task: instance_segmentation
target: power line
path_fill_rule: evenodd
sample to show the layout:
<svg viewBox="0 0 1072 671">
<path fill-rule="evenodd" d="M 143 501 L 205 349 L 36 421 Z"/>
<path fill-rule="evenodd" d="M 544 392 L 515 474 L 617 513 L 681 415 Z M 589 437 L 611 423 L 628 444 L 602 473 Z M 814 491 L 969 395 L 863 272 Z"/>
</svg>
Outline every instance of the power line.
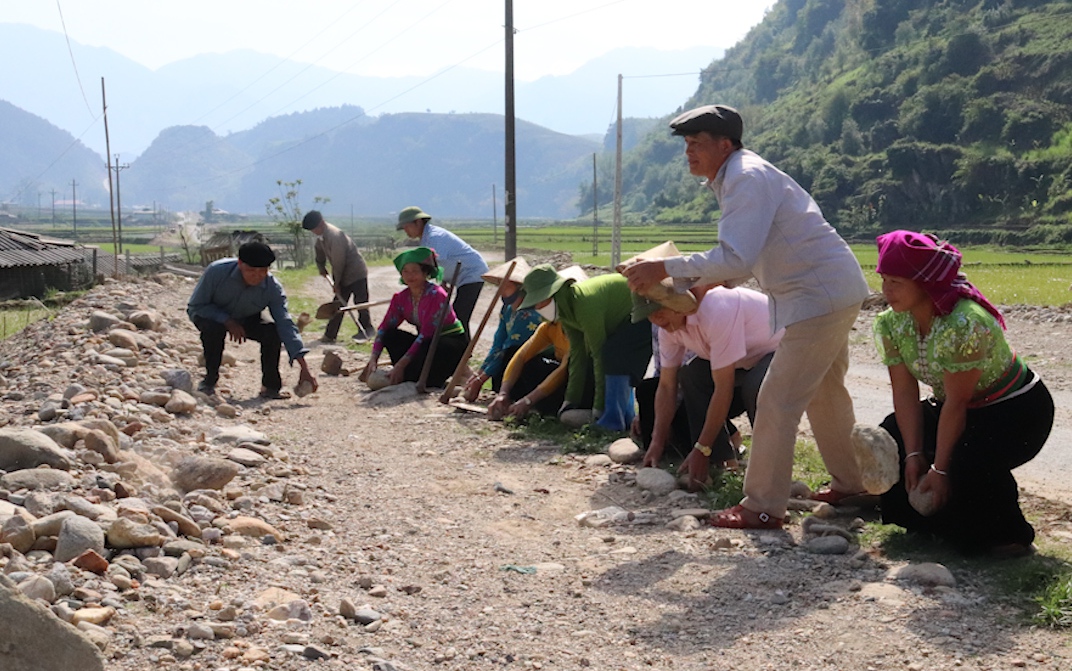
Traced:
<svg viewBox="0 0 1072 671">
<path fill-rule="evenodd" d="M 83 99 L 91 116 L 93 116 L 93 112 L 81 82 L 67 30 L 60 4 L 60 0 L 56 0 L 57 8 L 59 15 L 72 65 Z"/>
</svg>

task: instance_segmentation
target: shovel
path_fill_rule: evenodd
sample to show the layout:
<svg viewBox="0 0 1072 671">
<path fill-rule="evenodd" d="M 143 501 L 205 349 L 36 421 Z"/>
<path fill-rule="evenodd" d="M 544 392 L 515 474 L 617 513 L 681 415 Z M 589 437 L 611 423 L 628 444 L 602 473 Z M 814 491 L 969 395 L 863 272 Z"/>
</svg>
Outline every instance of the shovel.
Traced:
<svg viewBox="0 0 1072 671">
<path fill-rule="evenodd" d="M 315 314 L 316 319 L 331 319 L 340 312 L 349 312 L 355 310 L 361 310 L 376 306 L 385 304 L 390 302 L 390 299 L 384 299 L 366 302 L 344 307 L 343 303 L 336 292 L 334 283 L 330 275 L 325 275 L 324 277 L 331 287 L 336 296 L 335 300 L 320 305 Z M 355 315 L 351 314 L 351 316 L 360 331 L 361 327 Z"/>
</svg>

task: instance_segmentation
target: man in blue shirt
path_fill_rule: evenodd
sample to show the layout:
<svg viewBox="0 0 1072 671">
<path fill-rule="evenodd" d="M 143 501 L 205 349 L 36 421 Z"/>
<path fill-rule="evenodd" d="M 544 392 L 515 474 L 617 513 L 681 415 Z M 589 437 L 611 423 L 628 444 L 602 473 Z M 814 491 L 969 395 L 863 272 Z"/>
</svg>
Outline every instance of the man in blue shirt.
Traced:
<svg viewBox="0 0 1072 671">
<path fill-rule="evenodd" d="M 458 319 L 463 324 L 467 338 L 470 332 L 469 323 L 472 314 L 484 284 L 481 276 L 489 270 L 481 254 L 454 233 L 429 223 L 432 217 L 417 206 L 412 206 L 403 209 L 399 214 L 396 229 L 404 231 L 409 238 L 418 240 L 420 245 L 435 250 L 440 267 L 444 269 L 444 279 L 450 281 L 457 263 L 461 263 L 461 268 L 455 285 L 456 293 L 452 306 Z"/>
<path fill-rule="evenodd" d="M 204 271 L 188 302 L 187 313 L 200 332 L 207 374 L 197 389 L 208 395 L 214 394 L 227 334 L 234 343 L 243 343 L 247 338 L 260 342 L 262 385 L 260 396 L 266 398 L 287 398 L 290 393 L 283 390 L 279 368 L 281 344 L 285 345 L 292 365 L 296 360 L 301 368 L 299 382 L 308 381 L 314 392 L 319 385 L 304 359 L 307 353 L 296 326 L 288 313 L 285 294 L 280 283 L 267 270 L 276 257 L 270 247 L 261 241 L 243 243 L 238 252 L 238 258 L 225 258 L 212 263 Z M 273 321 L 264 321 L 260 315 L 267 307 Z"/>
</svg>

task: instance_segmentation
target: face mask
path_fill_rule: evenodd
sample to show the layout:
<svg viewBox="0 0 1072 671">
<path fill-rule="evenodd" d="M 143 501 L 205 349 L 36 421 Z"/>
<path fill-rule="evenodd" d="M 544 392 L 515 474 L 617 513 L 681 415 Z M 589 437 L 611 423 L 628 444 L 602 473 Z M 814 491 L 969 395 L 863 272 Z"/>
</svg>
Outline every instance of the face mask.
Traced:
<svg viewBox="0 0 1072 671">
<path fill-rule="evenodd" d="M 514 302 L 517 296 L 518 292 L 516 291 L 509 295 L 502 294 L 501 299 L 504 305 L 509 305 Z"/>
<path fill-rule="evenodd" d="M 554 322 L 557 318 L 557 308 L 555 300 L 553 298 L 551 302 L 542 308 L 536 308 L 537 313 L 545 320 L 549 322 Z"/>
</svg>

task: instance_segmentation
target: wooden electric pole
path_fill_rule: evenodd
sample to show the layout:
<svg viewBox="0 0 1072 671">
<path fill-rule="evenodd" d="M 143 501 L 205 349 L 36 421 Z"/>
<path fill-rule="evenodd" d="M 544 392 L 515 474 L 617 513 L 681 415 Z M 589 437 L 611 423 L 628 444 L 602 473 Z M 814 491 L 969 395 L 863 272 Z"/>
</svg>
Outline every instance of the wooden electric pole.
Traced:
<svg viewBox="0 0 1072 671">
<path fill-rule="evenodd" d="M 73 234 L 73 238 L 77 241 L 77 203 L 76 190 L 77 182 L 72 179 L 72 204 L 73 220 L 72 224 Z"/>
<path fill-rule="evenodd" d="M 517 255 L 516 234 L 516 173 L 514 80 L 513 45 L 514 28 L 513 23 L 513 0 L 505 0 L 505 195 L 504 214 L 505 258 L 510 259 Z"/>
<path fill-rule="evenodd" d="M 119 174 L 122 169 L 130 168 L 128 164 L 119 165 L 119 154 L 114 154 L 115 162 L 114 168 L 115 172 L 115 216 L 118 244 L 116 251 L 117 257 L 123 250 L 121 207 L 120 178 Z"/>
<path fill-rule="evenodd" d="M 113 273 L 114 276 L 118 277 L 118 265 L 119 243 L 117 233 L 113 183 L 112 178 L 112 173 L 109 131 L 108 127 L 106 97 L 105 94 L 105 81 L 103 77 L 101 78 L 102 96 L 102 112 L 106 141 L 106 162 L 108 166 L 108 176 L 109 194 L 113 243 L 113 251 L 116 257 L 116 261 Z"/>
<path fill-rule="evenodd" d="M 498 243 L 497 238 L 497 209 L 496 186 L 493 182 L 492 187 L 493 213 L 493 245 L 497 246 Z M 514 257 L 507 257 L 508 259 Z"/>
<path fill-rule="evenodd" d="M 593 181 L 592 185 L 593 197 L 593 223 L 592 246 L 592 257 L 598 256 L 598 198 L 597 175 L 597 154 L 593 152 Z"/>
<path fill-rule="evenodd" d="M 616 146 L 615 187 L 613 218 L 611 259 L 610 268 L 614 268 L 620 263 L 621 255 L 621 207 L 622 173 L 622 88 L 623 76 L 619 73 L 618 78 L 617 107 Z"/>
</svg>

